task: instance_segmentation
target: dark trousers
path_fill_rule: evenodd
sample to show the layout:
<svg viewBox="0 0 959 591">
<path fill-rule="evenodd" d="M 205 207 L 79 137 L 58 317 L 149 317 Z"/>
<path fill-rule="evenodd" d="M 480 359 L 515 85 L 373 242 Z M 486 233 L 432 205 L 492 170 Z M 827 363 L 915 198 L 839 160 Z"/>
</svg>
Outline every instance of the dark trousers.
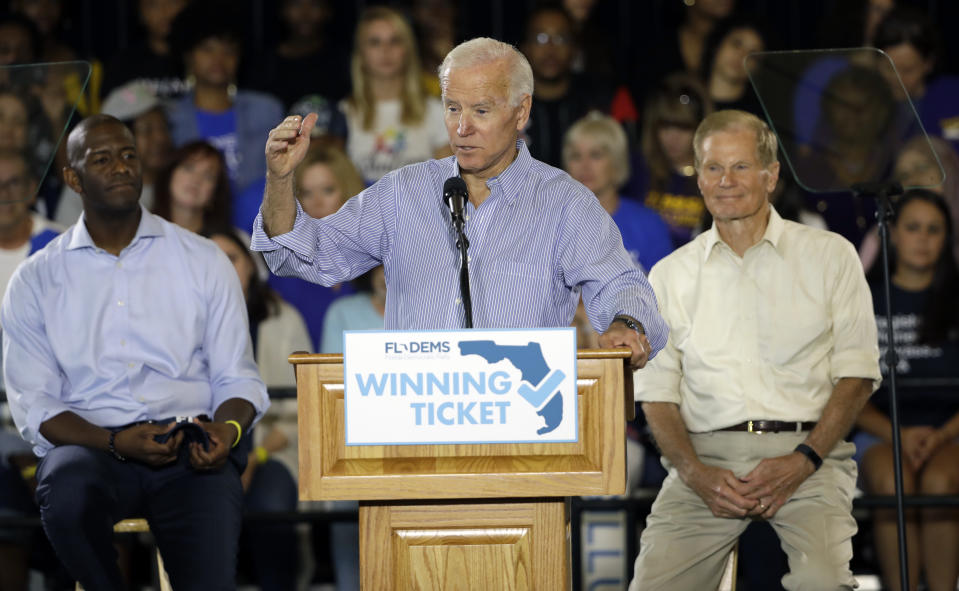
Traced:
<svg viewBox="0 0 959 591">
<path fill-rule="evenodd" d="M 268 520 L 254 520 L 246 524 L 241 539 L 244 562 L 249 559 L 253 576 L 262 591 L 287 591 L 295 588 L 299 564 L 299 551 L 295 522 L 275 522 Z M 281 462 L 271 459 L 257 467 L 245 499 L 246 509 L 251 512 L 292 512 L 296 510 L 298 497 L 297 486 L 290 472 Z"/>
<path fill-rule="evenodd" d="M 236 559 L 241 522 L 242 492 L 237 464 L 231 459 L 218 471 L 198 472 L 190 467 L 185 445 L 176 463 L 158 468 L 132 461 L 120 462 L 105 452 L 79 446 L 61 446 L 53 449 L 42 459 L 37 472 L 38 483 L 37 494 L 44 529 L 56 552 L 70 573 L 89 591 L 118 590 L 123 588 L 113 541 L 113 523 L 128 517 L 145 517 L 149 522 L 174 590 L 235 590 Z"/>
</svg>

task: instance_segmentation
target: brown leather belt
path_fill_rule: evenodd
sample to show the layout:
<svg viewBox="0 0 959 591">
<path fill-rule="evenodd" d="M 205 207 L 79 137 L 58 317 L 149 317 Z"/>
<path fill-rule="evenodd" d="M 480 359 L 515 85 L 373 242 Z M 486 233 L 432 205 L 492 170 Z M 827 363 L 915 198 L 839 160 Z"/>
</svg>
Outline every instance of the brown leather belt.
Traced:
<svg viewBox="0 0 959 591">
<path fill-rule="evenodd" d="M 766 433 L 795 432 L 801 432 L 813 430 L 817 423 L 813 422 L 779 421 L 775 420 L 752 420 L 716 430 L 718 431 L 726 431 L 747 432 L 759 434 Z"/>
</svg>

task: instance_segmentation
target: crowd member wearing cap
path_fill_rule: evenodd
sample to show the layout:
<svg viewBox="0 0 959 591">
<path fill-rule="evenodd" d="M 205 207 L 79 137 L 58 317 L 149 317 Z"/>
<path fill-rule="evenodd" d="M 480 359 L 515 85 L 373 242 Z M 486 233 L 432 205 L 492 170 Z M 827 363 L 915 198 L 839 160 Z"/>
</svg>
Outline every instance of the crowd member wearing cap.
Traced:
<svg viewBox="0 0 959 591">
<path fill-rule="evenodd" d="M 872 315 L 872 298 L 854 247 L 839 235 L 782 219 L 768 201 L 778 179 L 777 139 L 764 122 L 747 112 L 726 110 L 707 115 L 694 134 L 695 165 L 701 192 L 714 226 L 655 265 L 649 277 L 671 332 L 665 349 L 634 380 L 636 394 L 669 470 L 645 527 L 630 591 L 716 589 L 729 551 L 752 520 L 767 520 L 773 527 L 789 560 L 790 572 L 781 580 L 785 589 L 818 591 L 856 588 L 849 566 L 856 523 L 851 513 L 856 474 L 853 443 L 842 441 L 880 380 L 876 325 Z"/>
<path fill-rule="evenodd" d="M 148 209 L 152 209 L 154 202 L 154 187 L 158 174 L 167 163 L 172 151 L 172 143 L 170 129 L 161 102 L 149 85 L 143 82 L 132 82 L 113 91 L 107 98 L 102 107 L 102 112 L 118 119 L 132 129 L 141 163 L 143 184 L 140 203 Z M 81 197 L 66 184 L 59 200 L 55 216 L 55 221 L 63 226 L 69 226 L 76 222 L 82 210 Z"/>
</svg>

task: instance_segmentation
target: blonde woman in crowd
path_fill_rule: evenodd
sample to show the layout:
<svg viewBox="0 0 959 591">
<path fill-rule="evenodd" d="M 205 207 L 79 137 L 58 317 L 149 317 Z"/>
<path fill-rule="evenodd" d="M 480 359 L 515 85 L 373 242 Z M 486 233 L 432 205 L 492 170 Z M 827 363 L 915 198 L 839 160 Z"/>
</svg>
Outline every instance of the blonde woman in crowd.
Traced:
<svg viewBox="0 0 959 591">
<path fill-rule="evenodd" d="M 412 31 L 408 23 L 398 12 L 384 6 L 375 6 L 364 11 L 359 20 L 351 62 L 352 94 L 340 104 L 346 117 L 348 130 L 347 153 L 360 172 L 365 182 L 371 184 L 390 171 L 411 163 L 450 155 L 442 108 L 439 99 L 428 98 L 422 82 L 420 63 Z"/>
</svg>

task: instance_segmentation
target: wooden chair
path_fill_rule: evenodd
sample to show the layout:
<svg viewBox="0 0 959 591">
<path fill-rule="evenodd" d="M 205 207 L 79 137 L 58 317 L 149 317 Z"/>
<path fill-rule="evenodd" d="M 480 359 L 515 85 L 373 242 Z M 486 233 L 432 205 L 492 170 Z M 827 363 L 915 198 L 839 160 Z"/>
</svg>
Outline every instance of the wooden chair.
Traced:
<svg viewBox="0 0 959 591">
<path fill-rule="evenodd" d="M 736 587 L 736 583 L 738 562 L 738 541 L 729 554 L 723 574 L 717 591 L 735 591 Z"/>
<path fill-rule="evenodd" d="M 150 531 L 148 521 L 143 518 L 131 518 L 119 521 L 114 526 L 114 533 L 145 533 Z M 162 557 L 158 549 L 156 549 L 157 573 L 157 577 L 159 581 L 159 587 L 160 591 L 172 591 L 168 576 L 165 569 Z M 82 591 L 83 589 L 79 582 L 76 585 L 76 591 Z"/>
</svg>

